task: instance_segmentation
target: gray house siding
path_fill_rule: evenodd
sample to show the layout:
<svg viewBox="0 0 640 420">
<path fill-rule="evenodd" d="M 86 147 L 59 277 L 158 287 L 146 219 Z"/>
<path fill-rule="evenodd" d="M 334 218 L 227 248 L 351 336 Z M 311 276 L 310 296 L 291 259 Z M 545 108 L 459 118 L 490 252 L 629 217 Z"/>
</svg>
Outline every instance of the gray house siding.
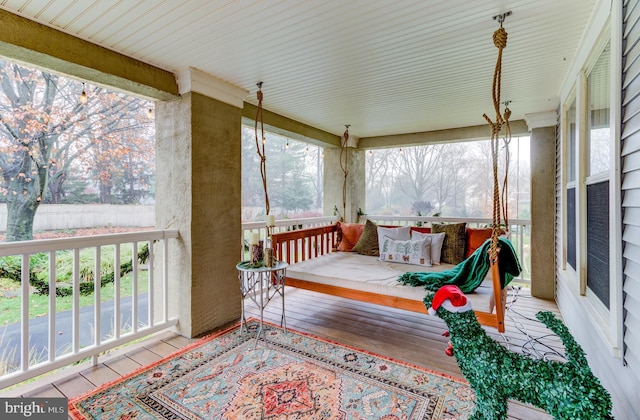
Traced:
<svg viewBox="0 0 640 420">
<path fill-rule="evenodd" d="M 623 29 L 622 124 L 621 139 L 622 197 L 623 287 L 623 355 L 628 366 L 640 379 L 640 0 L 627 1 L 624 8 Z"/>
</svg>

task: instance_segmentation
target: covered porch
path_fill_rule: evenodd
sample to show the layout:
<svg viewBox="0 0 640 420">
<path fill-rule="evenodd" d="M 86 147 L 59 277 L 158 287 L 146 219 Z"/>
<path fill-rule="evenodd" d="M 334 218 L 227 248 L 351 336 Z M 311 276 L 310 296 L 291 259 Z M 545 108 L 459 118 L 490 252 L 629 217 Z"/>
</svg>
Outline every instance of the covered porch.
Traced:
<svg viewBox="0 0 640 420">
<path fill-rule="evenodd" d="M 359 302 L 299 289 L 287 288 L 285 292 L 287 328 L 322 337 L 457 377 L 463 378 L 454 358 L 445 354 L 448 338 L 441 336 L 446 326 L 440 319 L 412 312 Z M 110 353 L 102 357 L 99 365 L 93 366 L 88 362 L 68 368 L 5 393 L 11 396 L 46 397 L 61 397 L 74 398 L 113 380 L 141 369 L 196 341 L 170 332 L 161 332 L 144 341 Z M 532 297 L 528 289 L 512 288 L 509 293 L 509 305 L 506 332 L 500 335 L 493 329 L 487 329 L 496 340 L 507 345 L 512 351 L 534 354 L 538 357 L 556 357 L 555 352 L 563 353 L 562 342 L 556 337 L 546 337 L 548 330 L 533 318 L 536 311 L 545 310 L 560 314 L 554 302 Z M 512 401 L 509 408 L 509 419 L 545 419 L 551 417 L 538 409 Z M 281 310 L 279 297 L 266 307 L 265 320 L 276 324 L 280 322 Z M 259 308 L 247 303 L 248 317 L 260 317 Z M 233 325 L 236 320 L 216 328 L 213 332 Z"/>
<path fill-rule="evenodd" d="M 552 72 L 554 80 L 568 79 L 557 96 L 545 98 L 544 104 L 513 122 L 514 133 L 532 136 L 531 294 L 517 303 L 530 302 L 529 315 L 546 306 L 557 312 L 556 299 L 572 332 L 587 350 L 591 366 L 613 395 L 615 414 L 630 417 L 639 412 L 633 389 L 637 389 L 638 377 L 637 301 L 637 217 L 637 145 L 635 124 L 630 124 L 623 134 L 631 139 L 622 142 L 622 126 L 636 116 L 633 92 L 622 102 L 626 87 L 636 87 L 632 80 L 622 85 L 623 31 L 623 12 L 629 14 L 629 29 L 624 30 L 626 46 L 635 46 L 637 1 L 591 2 L 591 10 L 573 10 L 571 15 L 583 14 L 587 27 L 575 25 L 579 46 L 575 57 L 527 52 L 521 61 L 536 72 L 542 65 L 542 56 L 561 62 L 564 70 Z M 156 229 L 179 232 L 165 259 L 168 299 L 165 313 L 174 325 L 171 333 L 162 333 L 135 350 L 124 350 L 94 367 L 82 365 L 69 377 L 69 371 L 17 391 L 21 395 L 78 395 L 113 378 L 144 366 L 208 333 L 237 321 L 240 315 L 240 296 L 235 265 L 239 258 L 238 238 L 242 236 L 241 199 L 240 127 L 244 120 L 256 118 L 256 107 L 247 99 L 250 92 L 184 63 L 184 68 L 168 71 L 3 10 L 0 14 L 0 54 L 95 83 L 111 86 L 156 100 L 157 166 Z M 588 110 L 581 88 L 585 85 L 585 69 L 597 39 L 613 37 L 611 129 L 613 146 L 610 160 L 618 162 L 628 156 L 630 162 L 624 184 L 618 165 L 612 165 L 610 211 L 612 271 L 603 279 L 611 284 L 611 308 L 596 313 L 585 297 L 584 265 L 568 271 L 563 257 L 567 248 L 566 198 L 562 192 L 566 183 L 568 143 L 556 127 L 569 131 L 564 108 L 566 99 L 578 88 L 579 109 Z M 416 320 L 410 328 L 402 320 L 416 315 L 289 289 L 289 325 L 293 328 L 342 341 L 458 375 L 456 365 L 441 352 L 447 340 L 439 336 L 439 320 Z M 365 135 L 347 149 L 353 166 L 347 190 L 345 221 L 353 222 L 364 199 L 364 153 L 366 149 L 487 138 L 487 125 L 450 125 L 405 134 Z M 342 183 L 338 157 L 341 139 L 332 128 L 323 129 L 266 110 L 264 120 L 272 128 L 326 147 L 324 196 L 326 217 L 342 199 Z M 524 408 L 511 410 L 512 418 L 539 418 L 540 413 Z M 508 323 L 507 333 L 515 343 L 527 340 Z M 408 340 L 426 353 L 407 353 L 401 344 Z M 580 234 L 586 237 L 586 219 L 577 218 Z M 534 91 L 544 86 L 528 76 L 527 83 Z M 621 108 L 627 107 L 632 116 L 621 118 Z M 623 52 L 632 65 L 635 61 L 633 52 Z M 449 103 L 456 108 L 470 97 Z M 367 113 L 361 102 L 354 109 Z M 485 108 L 475 107 L 472 111 L 480 115 Z M 317 109 L 307 96 L 303 102 Z M 280 314 L 266 313 L 276 321 Z M 580 137 L 581 149 L 586 141 Z M 626 192 L 624 206 L 621 195 Z"/>
</svg>

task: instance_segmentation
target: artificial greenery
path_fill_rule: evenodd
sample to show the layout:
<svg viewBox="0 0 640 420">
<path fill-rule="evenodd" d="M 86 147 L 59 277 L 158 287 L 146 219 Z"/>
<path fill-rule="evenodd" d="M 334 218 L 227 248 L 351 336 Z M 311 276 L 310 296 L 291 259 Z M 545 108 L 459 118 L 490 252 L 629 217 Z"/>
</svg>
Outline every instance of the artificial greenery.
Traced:
<svg viewBox="0 0 640 420">
<path fill-rule="evenodd" d="M 38 294 L 45 295 L 49 295 L 49 282 L 46 276 L 42 277 L 37 274 L 39 266 L 46 267 L 48 259 L 44 253 L 31 256 L 30 265 L 29 282 L 36 290 Z M 21 260 L 19 256 L 0 258 L 0 277 L 8 278 L 18 282 L 21 282 Z M 93 268 L 82 267 L 80 276 L 82 280 L 79 284 L 80 295 L 88 295 L 94 292 L 94 277 Z M 113 282 L 115 278 L 113 269 L 109 269 L 100 279 L 100 288 L 108 284 Z M 149 256 L 148 244 L 146 244 L 138 251 L 138 261 L 141 263 L 146 263 Z M 72 286 L 66 287 L 57 285 L 56 290 L 56 296 L 70 296 L 73 292 Z M 121 277 L 133 270 L 133 261 L 130 260 L 120 265 L 120 275 Z M 43 257 L 46 264 L 41 263 Z"/>
<path fill-rule="evenodd" d="M 583 350 L 570 333 L 566 326 L 550 312 L 542 311 L 537 313 L 536 317 L 561 338 L 566 350 L 567 362 L 534 359 L 525 355 L 511 352 L 488 336 L 477 320 L 473 310 L 457 313 L 449 312 L 441 305 L 435 313 L 447 323 L 454 354 L 461 371 L 475 392 L 476 404 L 472 419 L 507 419 L 508 398 L 531 404 L 544 410 L 557 419 L 610 419 L 612 404 L 610 395 L 593 374 L 589 367 Z M 426 307 L 430 309 L 434 294 L 429 294 L 424 300 Z"/>
</svg>

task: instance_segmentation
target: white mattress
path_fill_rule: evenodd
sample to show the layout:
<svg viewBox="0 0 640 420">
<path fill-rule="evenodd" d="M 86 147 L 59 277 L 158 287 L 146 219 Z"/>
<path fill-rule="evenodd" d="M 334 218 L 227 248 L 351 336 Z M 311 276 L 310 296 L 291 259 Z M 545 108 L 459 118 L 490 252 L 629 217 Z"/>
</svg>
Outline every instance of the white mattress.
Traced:
<svg viewBox="0 0 640 420">
<path fill-rule="evenodd" d="M 366 256 L 351 252 L 333 252 L 327 254 L 290 265 L 287 269 L 287 277 L 300 280 L 386 295 L 405 298 L 412 300 L 422 301 L 427 293 L 424 288 L 405 285 L 398 282 L 399 276 L 406 272 L 423 272 L 442 271 L 455 267 L 450 264 L 436 265 L 429 267 L 379 261 L 378 257 Z M 491 302 L 493 292 L 490 274 L 481 285 L 472 293 L 467 294 L 474 310 L 490 312 L 492 308 Z"/>
</svg>

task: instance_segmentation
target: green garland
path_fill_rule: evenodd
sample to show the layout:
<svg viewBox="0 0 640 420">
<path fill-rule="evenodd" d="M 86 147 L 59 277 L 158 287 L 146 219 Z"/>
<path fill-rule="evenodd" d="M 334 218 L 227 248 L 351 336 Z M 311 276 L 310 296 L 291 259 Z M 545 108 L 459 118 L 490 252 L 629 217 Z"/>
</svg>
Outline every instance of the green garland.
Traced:
<svg viewBox="0 0 640 420">
<path fill-rule="evenodd" d="M 454 354 L 461 371 L 475 392 L 476 404 L 472 419 L 507 419 L 508 400 L 512 399 L 531 404 L 544 410 L 557 419 L 611 419 L 612 400 L 609 394 L 590 370 L 583 350 L 570 333 L 566 326 L 550 312 L 541 311 L 535 316 L 561 338 L 566 350 L 567 362 L 561 362 L 550 360 L 538 360 L 510 351 L 488 336 L 477 320 L 473 310 L 453 314 L 440 306 L 435 313 L 447 323 Z M 434 294 L 429 294 L 424 300 L 425 306 L 430 309 Z"/>
<path fill-rule="evenodd" d="M 38 278 L 34 271 L 30 269 L 29 276 L 29 282 L 36 290 L 37 294 L 45 295 L 49 295 L 49 282 L 45 280 Z M 21 271 L 20 267 L 0 266 L 0 277 L 8 278 L 21 283 Z M 91 272 L 88 279 L 79 283 L 79 288 L 80 294 L 84 296 L 89 295 L 94 292 L 93 272 Z M 145 264 L 148 260 L 149 254 L 148 244 L 145 244 L 138 253 L 138 261 Z M 56 296 L 62 297 L 73 295 L 73 286 L 68 287 L 56 287 Z M 133 261 L 128 261 L 120 264 L 120 275 L 121 277 L 129 273 L 133 270 Z M 100 278 L 100 288 L 108 284 L 113 282 L 115 277 L 114 272 L 111 271 Z"/>
</svg>

